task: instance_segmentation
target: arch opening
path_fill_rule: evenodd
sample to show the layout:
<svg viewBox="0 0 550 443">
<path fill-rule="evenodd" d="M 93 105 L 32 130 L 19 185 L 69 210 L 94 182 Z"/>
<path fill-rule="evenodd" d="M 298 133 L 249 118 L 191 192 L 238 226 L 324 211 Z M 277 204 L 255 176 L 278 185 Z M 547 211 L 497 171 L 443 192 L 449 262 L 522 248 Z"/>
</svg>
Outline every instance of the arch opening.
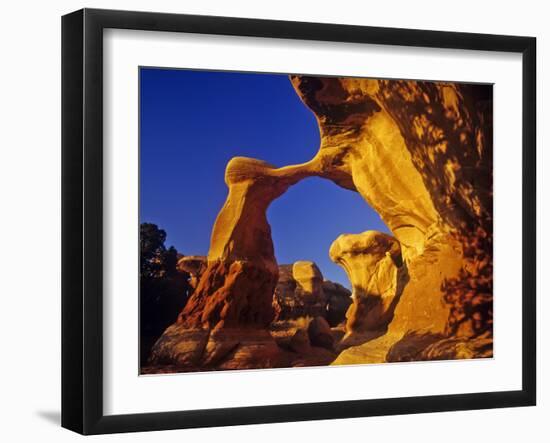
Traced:
<svg viewBox="0 0 550 443">
<path fill-rule="evenodd" d="M 330 259 L 329 250 L 332 243 L 340 235 L 346 233 L 360 233 L 366 230 L 374 230 L 392 234 L 377 212 L 369 206 L 359 193 L 342 188 L 329 180 L 318 177 L 308 177 L 291 187 L 271 204 L 267 212 L 268 221 L 271 227 L 271 234 L 274 246 L 276 259 L 279 265 L 291 264 L 297 261 L 306 260 L 316 263 L 325 279 L 338 283 L 351 290 L 351 284 L 343 268 Z"/>
</svg>

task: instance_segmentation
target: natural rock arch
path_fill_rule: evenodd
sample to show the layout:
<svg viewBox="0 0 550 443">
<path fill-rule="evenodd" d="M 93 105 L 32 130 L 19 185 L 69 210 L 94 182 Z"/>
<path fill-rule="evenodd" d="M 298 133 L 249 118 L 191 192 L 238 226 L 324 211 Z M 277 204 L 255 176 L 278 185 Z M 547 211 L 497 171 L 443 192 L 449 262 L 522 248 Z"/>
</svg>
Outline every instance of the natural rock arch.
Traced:
<svg viewBox="0 0 550 443">
<path fill-rule="evenodd" d="M 233 158 L 226 167 L 225 180 L 230 192 L 214 224 L 207 264 L 194 293 L 175 324 L 159 340 L 153 351 L 153 361 L 174 361 L 181 366 L 212 366 L 224 368 L 253 367 L 272 367 L 277 365 L 277 349 L 269 335 L 263 333 L 273 317 L 271 304 L 278 273 L 266 211 L 269 204 L 306 176 L 319 176 L 360 194 L 381 217 L 396 238 L 389 242 L 400 246 L 399 260 L 407 264 L 407 286 L 400 289 L 398 306 L 393 302 L 391 316 L 383 308 L 380 314 L 392 324 L 373 324 L 388 331 L 382 338 L 342 353 L 335 363 L 383 361 L 391 346 L 402 339 L 407 331 L 475 336 L 488 332 L 492 319 L 492 283 L 485 282 L 482 303 L 473 303 L 479 311 L 477 316 L 463 306 L 461 297 L 452 297 L 452 291 L 460 291 L 460 272 L 466 272 L 471 277 L 492 275 L 492 258 L 489 239 L 492 235 L 491 116 L 485 97 L 474 87 L 466 85 L 409 81 L 291 76 L 292 84 L 303 101 L 316 115 L 321 133 L 321 146 L 315 157 L 306 163 L 276 168 L 261 160 L 239 157 Z M 357 254 L 357 242 L 340 242 L 334 260 L 344 262 L 346 244 L 354 249 L 352 255 L 369 256 L 372 264 L 363 258 L 364 266 L 379 266 L 378 247 L 372 252 L 372 234 L 365 234 L 368 239 L 361 254 Z M 360 282 L 361 265 L 346 267 L 352 281 Z M 480 256 L 485 266 L 481 271 L 467 261 L 479 261 Z M 370 287 L 374 281 L 360 283 Z"/>
</svg>

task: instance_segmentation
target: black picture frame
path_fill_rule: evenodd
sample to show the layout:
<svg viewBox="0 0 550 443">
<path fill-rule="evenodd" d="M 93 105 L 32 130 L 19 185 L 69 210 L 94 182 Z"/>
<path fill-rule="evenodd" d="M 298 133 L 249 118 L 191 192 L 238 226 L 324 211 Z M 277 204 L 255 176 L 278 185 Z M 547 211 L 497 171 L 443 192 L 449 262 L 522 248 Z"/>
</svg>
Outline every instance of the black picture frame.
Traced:
<svg viewBox="0 0 550 443">
<path fill-rule="evenodd" d="M 536 104 L 536 39 L 532 37 L 493 35 L 249 19 L 156 13 L 83 9 L 64 16 L 62 20 L 62 426 L 83 434 L 94 434 L 311 420 L 525 406 L 536 405 Z M 522 321 L 522 390 L 512 391 L 310 403 L 122 415 L 104 415 L 103 408 L 102 276 L 103 256 L 103 150 L 102 146 L 103 130 L 103 30 L 108 28 L 324 41 L 507 52 L 522 54 L 523 75 L 522 120 L 523 194 Z"/>
</svg>

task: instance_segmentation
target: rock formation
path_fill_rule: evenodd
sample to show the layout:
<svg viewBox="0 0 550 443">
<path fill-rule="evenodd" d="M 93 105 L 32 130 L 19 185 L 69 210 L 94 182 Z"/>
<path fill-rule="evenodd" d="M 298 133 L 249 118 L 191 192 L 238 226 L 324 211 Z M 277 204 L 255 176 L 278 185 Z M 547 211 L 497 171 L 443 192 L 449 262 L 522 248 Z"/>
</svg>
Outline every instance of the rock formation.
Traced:
<svg viewBox="0 0 550 443">
<path fill-rule="evenodd" d="M 277 169 L 260 160 L 238 157 L 232 159 L 226 167 L 225 181 L 229 189 L 228 197 L 214 224 L 206 268 L 203 272 L 193 294 L 180 314 L 176 325 L 165 333 L 154 346 L 150 361 L 155 365 L 162 361 L 176 361 L 179 367 L 242 367 L 262 367 L 275 365 L 277 346 L 266 329 L 274 318 L 273 295 L 278 278 L 278 267 L 275 259 L 270 229 L 266 216 L 266 209 L 272 201 L 281 195 L 293 184 L 308 174 L 301 166 L 293 166 Z M 178 342 L 185 342 L 181 350 Z M 177 348 L 177 358 L 173 355 Z"/>
<path fill-rule="evenodd" d="M 207 265 L 205 256 L 184 256 L 179 258 L 177 264 L 177 269 L 181 272 L 185 272 L 189 274 L 189 283 L 194 290 L 198 284 L 199 280 Z"/>
<path fill-rule="evenodd" d="M 283 364 L 274 341 L 264 332 L 274 317 L 273 296 L 279 273 L 266 214 L 269 204 L 297 182 L 308 176 L 323 177 L 342 187 L 358 192 L 380 216 L 394 236 L 373 232 L 342 236 L 333 243 L 330 256 L 344 267 L 353 285 L 354 299 L 348 318 L 347 332 L 369 332 L 362 343 L 342 351 L 334 364 L 400 361 L 400 349 L 407 349 L 406 355 L 421 355 L 427 358 L 457 358 L 492 355 L 492 90 L 488 86 L 437 82 L 291 76 L 291 82 L 304 103 L 316 115 L 321 133 L 321 146 L 315 157 L 307 163 L 276 168 L 260 160 L 238 157 L 231 160 L 227 166 L 225 178 L 229 190 L 227 199 L 215 222 L 206 266 L 189 301 L 178 318 L 153 348 L 152 361 L 177 362 L 180 367 L 222 368 L 271 367 Z M 303 267 L 305 285 L 295 279 L 304 291 L 318 291 L 322 286 L 312 267 Z"/>
<path fill-rule="evenodd" d="M 346 314 L 352 302 L 351 296 L 351 292 L 346 288 L 340 284 L 328 280 L 324 280 L 322 285 L 327 305 L 326 306 L 326 319 L 330 326 L 333 327 L 337 326 L 346 321 Z"/>
<path fill-rule="evenodd" d="M 406 272 L 406 281 L 387 330 L 383 335 L 364 344 L 342 352 L 335 363 L 374 362 L 386 361 L 386 355 L 393 344 L 406 339 L 408 331 L 445 337 L 462 337 L 466 340 L 492 340 L 492 135 L 491 88 L 486 86 L 410 81 L 300 77 L 294 76 L 292 81 L 304 102 L 317 116 L 322 136 L 320 152 L 332 153 L 339 161 L 331 163 L 333 182 L 349 188 L 349 181 L 342 177 L 350 174 L 355 188 L 379 214 L 399 243 Z M 366 273 L 377 273 L 374 268 Z M 478 356 L 489 355 L 485 351 Z"/>
<path fill-rule="evenodd" d="M 315 263 L 308 261 L 299 261 L 291 265 L 279 265 L 279 277 L 274 296 L 278 311 L 275 320 L 282 320 L 296 319 L 302 317 L 309 317 L 313 318 L 318 316 L 326 318 L 330 325 L 335 326 L 344 321 L 346 312 L 351 302 L 349 290 L 338 284 L 324 279 L 321 272 Z"/>
<path fill-rule="evenodd" d="M 292 270 L 292 274 L 296 284 L 296 292 L 302 296 L 307 303 L 315 304 L 319 299 L 324 305 L 324 296 L 322 288 L 323 277 L 319 269 L 316 264 L 310 261 L 298 261 L 293 264 Z"/>
<path fill-rule="evenodd" d="M 279 311 L 276 316 L 276 320 L 281 320 L 294 319 L 302 317 L 312 317 L 325 315 L 326 306 L 326 302 L 324 294 L 322 290 L 322 275 L 317 267 L 313 262 L 299 261 L 292 265 L 283 265 L 279 266 L 279 279 L 274 294 L 274 298 L 279 307 Z"/>
<path fill-rule="evenodd" d="M 342 266 L 345 270 L 352 284 L 353 290 L 353 303 L 347 314 L 346 332 L 348 336 L 353 333 L 363 333 L 369 331 L 380 331 L 386 328 L 393 317 L 393 313 L 406 283 L 406 272 L 399 272 L 404 269 L 399 242 L 395 238 L 377 231 L 367 231 L 361 234 L 343 234 L 335 240 L 329 251 L 331 259 Z"/>
</svg>

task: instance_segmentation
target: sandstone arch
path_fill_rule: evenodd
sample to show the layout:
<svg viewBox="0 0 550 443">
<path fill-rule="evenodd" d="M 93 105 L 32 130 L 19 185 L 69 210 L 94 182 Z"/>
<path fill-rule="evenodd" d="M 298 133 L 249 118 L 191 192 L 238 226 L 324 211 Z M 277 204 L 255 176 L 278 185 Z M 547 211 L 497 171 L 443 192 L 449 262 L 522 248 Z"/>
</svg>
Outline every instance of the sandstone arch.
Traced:
<svg viewBox="0 0 550 443">
<path fill-rule="evenodd" d="M 408 283 L 400 290 L 398 302 L 389 305 L 376 305 L 380 318 L 372 318 L 372 308 L 363 315 L 358 308 L 349 328 L 361 323 L 387 329 L 382 337 L 343 352 L 335 363 L 384 361 L 391 346 L 403 338 L 408 331 L 422 331 L 429 334 L 474 336 L 491 334 L 492 311 L 491 112 L 484 92 L 474 86 L 414 81 L 291 76 L 290 80 L 302 100 L 315 114 L 321 133 L 321 146 L 315 157 L 307 163 L 276 168 L 260 160 L 238 157 L 231 160 L 227 166 L 225 180 L 229 190 L 227 199 L 215 222 L 206 267 L 191 298 L 173 327 L 160 339 L 153 351 L 153 361 L 175 361 L 182 366 L 216 366 L 227 368 L 277 366 L 278 350 L 269 336 L 262 333 L 273 317 L 271 302 L 278 274 L 266 211 L 270 203 L 303 178 L 313 176 L 326 178 L 341 186 L 358 192 L 378 213 L 395 236 L 388 242 L 399 246 L 401 262 L 406 264 Z M 386 258 L 372 253 L 372 244 L 367 242 L 354 256 L 363 256 L 359 264 L 345 266 L 351 281 L 359 281 L 373 269 L 380 267 Z M 482 280 L 483 300 L 466 300 L 460 295 L 462 272 L 472 281 Z M 390 257 L 394 264 L 396 258 L 390 247 Z"/>
</svg>

